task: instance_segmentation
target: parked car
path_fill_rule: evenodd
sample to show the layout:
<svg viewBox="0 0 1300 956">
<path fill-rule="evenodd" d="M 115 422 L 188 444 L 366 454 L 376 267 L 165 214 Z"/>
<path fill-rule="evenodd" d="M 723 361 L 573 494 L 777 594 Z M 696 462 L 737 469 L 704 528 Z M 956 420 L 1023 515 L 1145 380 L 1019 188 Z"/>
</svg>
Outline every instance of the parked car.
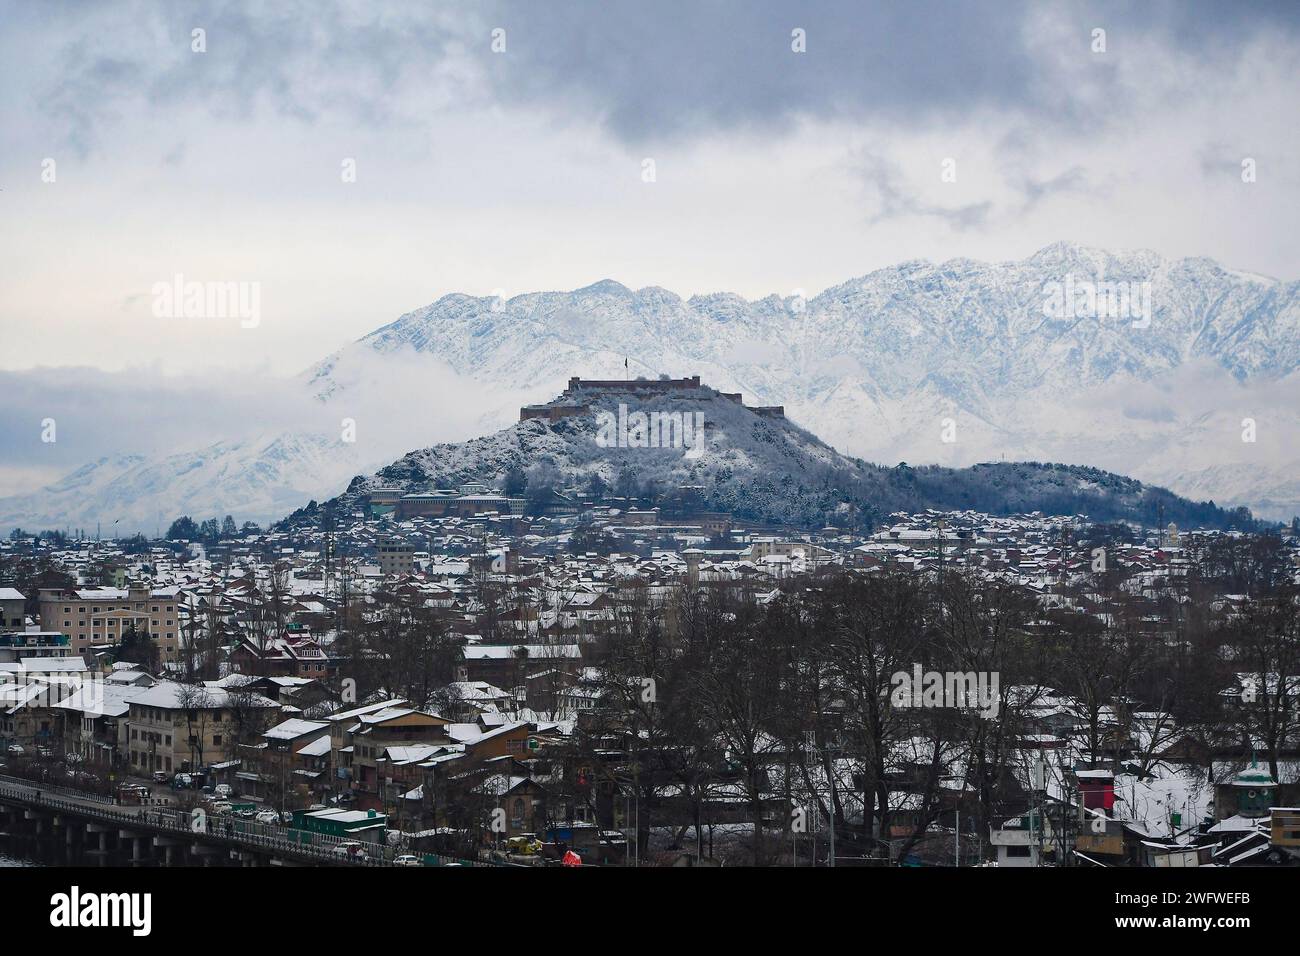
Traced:
<svg viewBox="0 0 1300 956">
<path fill-rule="evenodd" d="M 271 810 L 264 810 L 256 813 L 255 820 L 259 823 L 269 825 L 274 825 L 279 823 L 279 814 Z"/>
<path fill-rule="evenodd" d="M 368 859 L 368 855 L 364 846 L 358 842 L 345 842 L 337 845 L 332 851 L 334 855 L 354 859 Z"/>
<path fill-rule="evenodd" d="M 324 804 L 316 803 L 308 806 L 307 812 L 314 812 L 326 810 L 327 808 Z"/>
<path fill-rule="evenodd" d="M 214 789 L 214 795 L 220 799 L 228 799 L 235 795 L 232 787 L 227 784 L 217 784 Z"/>
<path fill-rule="evenodd" d="M 416 867 L 424 865 L 417 856 L 409 854 L 404 854 L 396 857 L 393 862 L 394 866 Z"/>
<path fill-rule="evenodd" d="M 233 811 L 231 804 L 227 802 L 215 802 L 209 807 L 209 812 L 215 815 L 222 815 L 220 816 L 230 815 Z"/>
<path fill-rule="evenodd" d="M 243 807 L 235 810 L 236 817 L 237 816 L 244 819 L 252 819 L 256 817 L 258 812 L 254 807 Z"/>
<path fill-rule="evenodd" d="M 11 755 L 16 756 L 22 756 L 25 752 L 24 748 L 18 744 L 12 744 L 7 748 L 7 752 Z"/>
<path fill-rule="evenodd" d="M 283 824 L 288 825 L 292 823 L 294 818 L 293 813 L 289 811 L 285 811 L 280 814 L 280 822 Z"/>
<path fill-rule="evenodd" d="M 152 779 L 157 783 L 164 783 L 168 782 L 169 776 L 167 772 L 162 770 L 157 770 L 152 773 Z"/>
<path fill-rule="evenodd" d="M 178 773 L 173 778 L 172 783 L 173 789 L 187 789 L 193 787 L 194 779 L 189 773 Z"/>
</svg>

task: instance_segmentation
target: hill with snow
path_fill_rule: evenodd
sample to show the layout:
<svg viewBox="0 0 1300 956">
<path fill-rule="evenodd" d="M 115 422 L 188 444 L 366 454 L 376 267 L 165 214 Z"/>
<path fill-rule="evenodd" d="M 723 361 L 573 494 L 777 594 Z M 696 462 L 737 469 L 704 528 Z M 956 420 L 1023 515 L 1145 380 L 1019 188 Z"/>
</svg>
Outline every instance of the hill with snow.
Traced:
<svg viewBox="0 0 1300 956">
<path fill-rule="evenodd" d="M 356 478 L 344 494 L 326 504 L 345 513 L 360 507 L 371 489 L 398 487 L 411 494 L 476 481 L 500 484 L 513 469 L 549 475 L 554 487 L 589 487 L 594 476 L 616 492 L 634 488 L 646 503 L 671 503 L 684 487 L 696 490 L 705 509 L 726 511 L 747 520 L 804 527 L 871 527 L 895 510 L 969 509 L 1000 513 L 1086 514 L 1096 520 L 1175 521 L 1184 526 L 1227 526 L 1233 518 L 1214 506 L 1194 503 L 1136 481 L 1091 468 L 1023 463 L 991 463 L 965 469 L 874 465 L 841 454 L 779 414 L 754 409 L 707 386 L 657 390 L 640 382 L 567 393 L 549 404 L 574 409 L 556 421 L 537 418 L 521 421 L 493 435 L 411 451 L 373 474 Z M 703 434 L 670 447 L 649 447 L 637 437 L 670 433 L 652 423 L 663 419 L 703 422 Z M 624 438 L 611 440 L 611 424 L 618 422 Z"/>
</svg>

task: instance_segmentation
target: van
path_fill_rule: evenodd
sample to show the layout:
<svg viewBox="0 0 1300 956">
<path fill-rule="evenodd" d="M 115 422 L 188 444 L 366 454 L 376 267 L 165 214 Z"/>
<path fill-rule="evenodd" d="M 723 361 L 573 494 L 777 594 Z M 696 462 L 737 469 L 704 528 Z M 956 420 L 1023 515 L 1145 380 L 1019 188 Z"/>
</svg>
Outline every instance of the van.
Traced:
<svg viewBox="0 0 1300 956">
<path fill-rule="evenodd" d="M 358 842 L 346 842 L 336 845 L 332 851 L 334 855 L 348 858 L 356 860 L 363 860 L 368 859 L 368 855 L 364 846 Z"/>
</svg>

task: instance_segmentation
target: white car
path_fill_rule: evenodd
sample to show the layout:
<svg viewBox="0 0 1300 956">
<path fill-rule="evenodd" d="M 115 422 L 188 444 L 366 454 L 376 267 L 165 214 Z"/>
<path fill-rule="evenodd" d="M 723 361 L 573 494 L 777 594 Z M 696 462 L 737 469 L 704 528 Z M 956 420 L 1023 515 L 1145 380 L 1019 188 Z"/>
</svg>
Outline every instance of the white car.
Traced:
<svg viewBox="0 0 1300 956">
<path fill-rule="evenodd" d="M 256 822 L 263 824 L 271 825 L 279 823 L 279 815 L 275 811 L 269 810 L 264 810 L 257 813 L 255 818 Z"/>
<path fill-rule="evenodd" d="M 393 866 L 414 867 L 424 866 L 417 856 L 409 854 L 404 854 L 396 857 L 393 862 Z"/>
<path fill-rule="evenodd" d="M 16 744 L 12 744 L 7 748 L 9 755 L 19 756 L 23 755 L 25 752 L 24 748 L 20 745 Z"/>
<path fill-rule="evenodd" d="M 227 784 L 217 784 L 213 790 L 213 794 L 217 799 L 228 800 L 233 794 L 233 790 L 231 786 Z"/>
</svg>

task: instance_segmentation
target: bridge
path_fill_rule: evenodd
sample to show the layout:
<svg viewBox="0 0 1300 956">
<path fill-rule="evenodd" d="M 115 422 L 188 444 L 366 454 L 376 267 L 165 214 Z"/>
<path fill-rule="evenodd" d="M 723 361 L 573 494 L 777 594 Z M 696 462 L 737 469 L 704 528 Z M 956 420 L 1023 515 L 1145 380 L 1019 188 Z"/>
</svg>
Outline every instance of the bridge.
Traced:
<svg viewBox="0 0 1300 956">
<path fill-rule="evenodd" d="M 204 814 L 195 819 L 189 811 L 162 807 L 131 807 L 115 804 L 109 798 L 63 787 L 48 787 L 31 781 L 0 775 L 0 837 L 9 839 L 15 846 L 62 856 L 71 864 L 98 861 L 98 865 L 172 866 L 390 866 L 398 850 L 390 846 L 368 845 L 366 859 L 336 853 L 341 838 L 267 825 L 248 820 Z M 424 862 L 436 866 L 453 860 L 425 855 Z M 455 860 L 460 864 L 476 865 L 479 861 Z"/>
</svg>

